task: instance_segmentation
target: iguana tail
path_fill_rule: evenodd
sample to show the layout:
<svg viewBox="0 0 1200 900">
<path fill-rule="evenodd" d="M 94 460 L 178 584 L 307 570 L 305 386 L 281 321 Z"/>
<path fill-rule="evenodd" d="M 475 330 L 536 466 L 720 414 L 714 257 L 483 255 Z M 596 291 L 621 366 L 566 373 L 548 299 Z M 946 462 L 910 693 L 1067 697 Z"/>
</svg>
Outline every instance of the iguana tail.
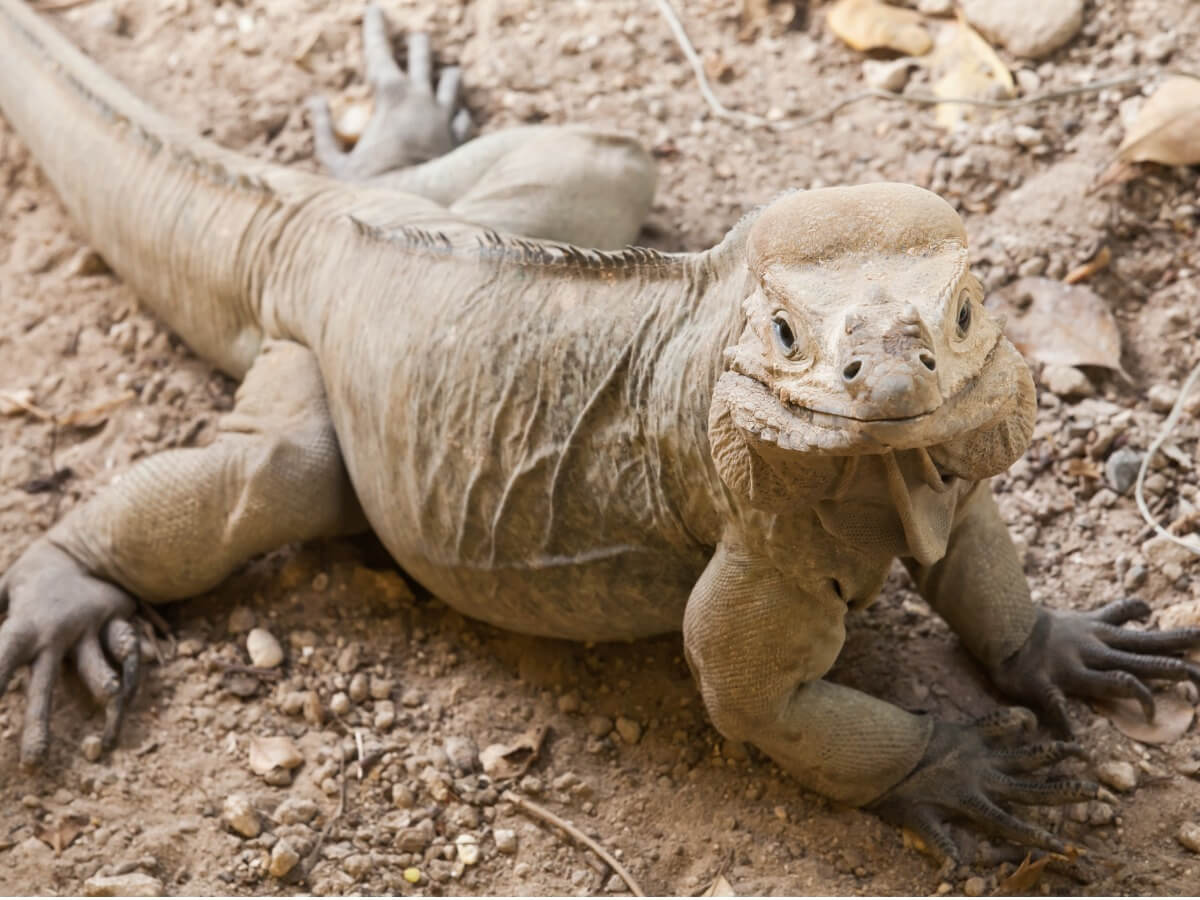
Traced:
<svg viewBox="0 0 1200 900">
<path fill-rule="evenodd" d="M 279 232 L 298 205 L 281 197 L 311 194 L 317 179 L 254 160 L 196 137 L 146 105 L 92 62 L 21 0 L 0 0 L 0 112 L 24 140 L 87 240 L 121 278 L 132 285 L 143 300 L 196 351 L 235 376 L 244 373 L 261 343 L 258 303 Z"/>
</svg>

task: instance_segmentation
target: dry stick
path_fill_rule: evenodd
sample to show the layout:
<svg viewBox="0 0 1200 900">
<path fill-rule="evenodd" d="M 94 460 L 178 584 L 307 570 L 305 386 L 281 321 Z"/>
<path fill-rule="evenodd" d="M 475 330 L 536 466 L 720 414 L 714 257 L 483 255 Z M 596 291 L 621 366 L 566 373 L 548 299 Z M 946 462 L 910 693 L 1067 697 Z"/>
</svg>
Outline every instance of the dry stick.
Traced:
<svg viewBox="0 0 1200 900">
<path fill-rule="evenodd" d="M 1151 460 L 1172 432 L 1177 424 L 1191 389 L 1200 377 L 1200 362 L 1193 369 L 1181 388 L 1179 395 L 1161 429 L 1144 456 L 1140 465 L 1135 485 L 1135 496 L 1138 507 L 1144 519 L 1158 535 L 1200 556 L 1200 542 L 1185 539 L 1170 533 L 1155 520 L 1147 506 L 1144 495 L 1144 480 Z"/>
<path fill-rule="evenodd" d="M 871 88 L 838 101 L 825 109 L 802 118 L 774 122 L 758 116 L 725 107 L 714 94 L 700 59 L 689 39 L 678 16 L 668 0 L 655 0 L 657 5 L 694 72 L 701 94 L 715 116 L 740 121 L 752 126 L 776 129 L 791 129 L 817 123 L 826 119 L 842 109 L 867 99 L 883 99 L 921 105 L 934 105 L 945 103 L 1000 109 L 1013 109 L 1145 81 L 1159 72 L 1154 69 L 1137 71 L 1072 87 L 1053 90 L 1027 97 L 1003 99 L 956 97 L 939 97 L 929 94 L 908 94 L 876 88 Z M 1173 74 L 1190 75 L 1193 73 L 1168 71 Z"/>
<path fill-rule="evenodd" d="M 534 817 L 559 828 L 572 838 L 593 851 L 622 878 L 634 896 L 643 897 L 647 896 L 633 877 L 619 862 L 598 843 L 572 824 L 541 806 L 518 795 L 507 789 L 501 796 L 502 799 L 512 803 Z"/>
</svg>

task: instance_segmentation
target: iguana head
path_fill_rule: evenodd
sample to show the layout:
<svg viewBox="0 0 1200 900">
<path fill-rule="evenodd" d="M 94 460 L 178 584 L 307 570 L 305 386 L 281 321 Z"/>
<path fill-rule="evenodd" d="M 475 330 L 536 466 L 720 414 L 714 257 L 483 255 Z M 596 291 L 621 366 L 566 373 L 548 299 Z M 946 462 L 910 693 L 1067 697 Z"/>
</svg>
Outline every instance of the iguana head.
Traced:
<svg viewBox="0 0 1200 900">
<path fill-rule="evenodd" d="M 803 453 L 809 476 L 823 482 L 818 459 L 925 447 L 939 474 L 976 480 L 1004 470 L 1024 451 L 1032 430 L 1034 394 L 1027 366 L 1002 333 L 1001 324 L 982 307 L 982 287 L 969 270 L 965 231 L 959 216 L 944 200 L 918 187 L 899 183 L 792 192 L 765 208 L 750 227 L 745 244 L 749 279 L 741 338 L 725 351 L 726 371 L 719 380 L 710 417 L 710 440 L 726 482 L 753 476 L 745 467 L 765 464 L 777 471 Z"/>
</svg>

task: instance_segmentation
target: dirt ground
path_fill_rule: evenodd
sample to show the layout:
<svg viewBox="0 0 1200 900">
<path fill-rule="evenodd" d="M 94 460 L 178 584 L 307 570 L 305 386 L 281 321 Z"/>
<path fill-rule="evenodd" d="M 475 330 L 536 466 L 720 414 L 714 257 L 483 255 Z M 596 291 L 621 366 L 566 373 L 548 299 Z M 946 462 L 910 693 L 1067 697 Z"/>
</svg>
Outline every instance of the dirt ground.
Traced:
<svg viewBox="0 0 1200 900">
<path fill-rule="evenodd" d="M 0 701 L 0 890 L 6 893 L 79 893 L 93 875 L 150 875 L 169 893 L 590 894 L 625 890 L 605 864 L 499 796 L 511 784 L 470 771 L 474 749 L 547 729 L 540 756 L 512 787 L 581 828 L 622 860 L 650 893 L 699 895 L 721 874 L 738 894 L 915 894 L 992 891 L 1012 866 L 980 865 L 945 876 L 872 814 L 834 806 L 797 788 L 757 751 L 724 742 L 707 721 L 676 636 L 627 645 L 584 646 L 518 637 L 463 618 L 418 591 L 415 597 L 370 538 L 282 550 L 248 566 L 210 595 L 161 609 L 168 625 L 116 752 L 93 763 L 81 749 L 103 719 L 69 675 L 58 694 L 49 766 L 29 775 L 16 762 L 26 675 Z M 1088 281 L 1117 319 L 1128 377 L 1089 367 L 1085 386 L 1040 387 L 1040 419 L 1030 452 L 995 484 L 1039 601 L 1082 610 L 1132 592 L 1179 620 L 1200 608 L 1200 569 L 1150 539 L 1130 493 L 1113 491 L 1105 468 L 1115 452 L 1146 450 L 1187 372 L 1200 360 L 1200 183 L 1196 168 L 1150 168 L 1133 183 L 1087 192 L 1109 161 L 1142 92 L 1136 84 L 1007 112 L 948 136 L 926 107 L 868 100 L 803 130 L 750 130 L 709 115 L 665 23 L 648 0 L 386 2 L 393 28 L 430 28 L 440 63 L 462 63 L 468 104 L 484 130 L 537 121 L 603 123 L 636 134 L 660 159 L 660 189 L 644 241 L 671 250 L 709 247 L 746 211 L 785 188 L 885 180 L 909 181 L 940 191 L 964 212 L 978 272 L 993 291 L 1024 275 L 1058 278 L 1106 245 L 1113 263 Z M 0 388 L 79 423 L 56 428 L 26 413 L 0 416 L 0 572 L 48 525 L 147 453 L 206 442 L 235 389 L 138 308 L 134 294 L 90 258 L 55 196 L 12 131 L 0 120 Z M 121 0 L 83 4 L 52 17 L 73 40 L 152 103 L 227 146 L 312 168 L 304 98 L 359 83 L 361 0 Z M 1131 762 L 1139 785 L 1107 801 L 1030 814 L 1089 850 L 1097 880 L 1088 885 L 1050 872 L 1031 890 L 1048 893 L 1193 895 L 1200 880 L 1200 858 L 1177 840 L 1186 822 L 1200 823 L 1200 730 L 1164 745 L 1134 743 L 1082 702 L 1071 707 L 1094 763 Z M 837 41 L 817 3 L 790 26 L 742 38 L 734 0 L 675 0 L 726 104 L 776 118 L 798 118 L 862 89 L 864 56 Z M 898 570 L 873 608 L 857 617 L 833 677 L 904 705 L 963 721 L 996 705 L 980 673 Z M 1031 88 L 1067 86 L 1156 64 L 1200 70 L 1200 6 L 1185 0 L 1089 1 L 1083 31 L 1065 48 L 1034 64 L 1005 57 Z M 1197 405 L 1193 403 L 1149 476 L 1149 503 L 1162 521 L 1196 521 Z M 290 784 L 268 784 L 246 764 L 252 737 L 289 734 L 305 756 Z M 237 672 L 252 624 L 272 631 L 287 653 L 277 682 Z M 253 839 L 231 832 L 222 819 L 229 797 L 241 794 L 263 827 Z M 272 850 L 285 841 L 302 859 L 282 880 L 268 873 Z M 357 734 L 369 763 L 359 779 Z"/>
</svg>

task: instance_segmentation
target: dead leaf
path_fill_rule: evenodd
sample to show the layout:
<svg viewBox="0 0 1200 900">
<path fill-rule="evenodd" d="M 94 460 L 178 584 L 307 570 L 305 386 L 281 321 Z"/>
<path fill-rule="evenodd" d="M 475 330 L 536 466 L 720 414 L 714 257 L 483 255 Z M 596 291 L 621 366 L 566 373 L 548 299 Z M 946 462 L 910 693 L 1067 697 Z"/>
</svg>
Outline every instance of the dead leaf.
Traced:
<svg viewBox="0 0 1200 900">
<path fill-rule="evenodd" d="M 923 18 L 914 11 L 888 5 L 878 0 L 840 0 L 828 11 L 828 26 L 843 41 L 856 50 L 891 49 L 907 55 L 917 56 L 927 53 L 932 45 L 932 39 L 923 25 Z"/>
<path fill-rule="evenodd" d="M 1102 472 L 1100 466 L 1095 462 L 1089 459 L 1071 458 L 1066 463 L 1065 470 L 1068 475 L 1076 477 L 1083 477 L 1095 480 L 1099 480 L 1102 476 Z"/>
<path fill-rule="evenodd" d="M 999 884 L 996 891 L 997 895 L 1028 895 L 1032 893 L 1032 889 L 1039 881 L 1047 865 L 1055 858 L 1055 854 L 1046 854 L 1033 861 L 1031 852 L 1025 858 L 1017 869 Z"/>
<path fill-rule="evenodd" d="M 545 726 L 538 726 L 527 731 L 508 744 L 491 744 L 484 748 L 479 755 L 481 765 L 485 773 L 493 779 L 501 779 L 517 777 L 524 774 L 538 757 L 547 732 Z"/>
<path fill-rule="evenodd" d="M 734 897 L 738 896 L 729 883 L 723 874 L 719 874 L 701 896 L 706 897 Z"/>
<path fill-rule="evenodd" d="M 1121 344 L 1117 323 L 1104 300 L 1087 286 L 1080 284 L 1069 285 L 1055 280 L 1038 277 L 1027 277 L 1019 279 L 990 295 L 986 304 L 990 311 L 1007 315 L 1005 334 L 1026 358 L 1049 364 L 1071 366 L 1087 365 L 1108 368 L 1125 374 L 1120 364 Z"/>
<path fill-rule="evenodd" d="M 40 826 L 35 833 L 36 837 L 54 850 L 56 856 L 61 855 L 62 851 L 71 845 L 82 832 L 89 821 L 87 816 L 77 814 L 61 817 L 51 824 Z"/>
<path fill-rule="evenodd" d="M 966 23 L 960 13 L 958 21 L 945 26 L 939 34 L 937 44 L 928 60 L 934 95 L 943 98 L 981 99 L 990 100 L 1009 98 L 1015 96 L 1015 83 L 1011 72 L 984 38 Z M 939 125 L 950 130 L 958 127 L 961 123 L 978 118 L 981 112 L 979 107 L 964 104 L 945 103 L 937 105 L 936 118 Z"/>
<path fill-rule="evenodd" d="M 290 737 L 284 736 L 261 737 L 252 736 L 249 745 L 249 766 L 255 774 L 264 775 L 276 768 L 293 769 L 303 763 L 303 757 L 298 747 Z"/>
<path fill-rule="evenodd" d="M 1112 256 L 1110 248 L 1105 244 L 1087 261 L 1074 268 L 1064 277 L 1063 281 L 1068 284 L 1074 284 L 1087 279 L 1106 268 L 1111 262 Z"/>
<path fill-rule="evenodd" d="M 1146 101 L 1118 149 L 1118 159 L 1123 162 L 1154 162 L 1169 165 L 1191 165 L 1200 163 L 1200 78 L 1182 75 L 1176 75 L 1166 79 Z"/>
<path fill-rule="evenodd" d="M 1132 739 L 1149 744 L 1161 744 L 1173 742 L 1186 733 L 1195 717 L 1195 707 L 1173 692 L 1155 694 L 1155 718 L 1153 722 L 1147 721 L 1140 705 L 1136 700 L 1123 698 L 1094 702 L 1095 709 L 1106 717 L 1121 732 Z"/>
</svg>

